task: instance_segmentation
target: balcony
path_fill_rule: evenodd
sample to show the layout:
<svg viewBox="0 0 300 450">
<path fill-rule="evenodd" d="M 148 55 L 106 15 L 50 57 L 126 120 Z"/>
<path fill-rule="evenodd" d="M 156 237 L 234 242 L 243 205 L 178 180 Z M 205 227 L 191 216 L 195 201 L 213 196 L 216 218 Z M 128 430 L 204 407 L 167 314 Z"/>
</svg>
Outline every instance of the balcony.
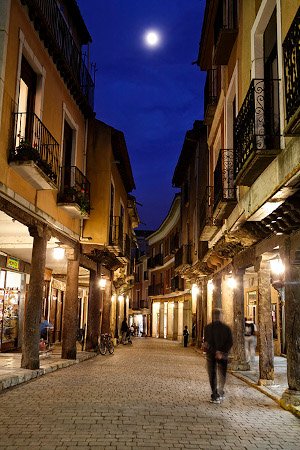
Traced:
<svg viewBox="0 0 300 450">
<path fill-rule="evenodd" d="M 126 232 L 125 237 L 125 243 L 124 254 L 127 259 L 130 260 L 131 256 L 131 240 L 128 234 Z"/>
<path fill-rule="evenodd" d="M 215 68 L 216 69 L 211 69 L 207 71 L 206 80 L 204 90 L 204 124 L 209 125 L 212 123 L 218 101 L 220 93 L 220 82 L 219 69 Z"/>
<path fill-rule="evenodd" d="M 280 128 L 279 105 L 279 80 L 274 80 L 252 79 L 250 87 L 234 124 L 234 152 L 235 162 L 234 172 L 236 185 L 240 185 L 251 186 L 257 178 L 277 155 L 280 151 Z"/>
<path fill-rule="evenodd" d="M 151 296 L 163 295 L 164 294 L 163 289 L 163 284 L 161 283 L 157 284 L 153 284 L 149 285 L 148 290 L 148 295 Z"/>
<path fill-rule="evenodd" d="M 123 255 L 124 247 L 124 237 L 123 230 L 124 228 L 123 221 L 120 216 L 110 216 L 109 239 L 108 249 L 113 250 L 116 255 Z"/>
<path fill-rule="evenodd" d="M 149 301 L 147 300 L 140 300 L 139 303 L 139 309 L 149 309 Z"/>
<path fill-rule="evenodd" d="M 213 217 L 213 204 L 214 206 L 213 197 L 213 186 L 207 186 L 205 194 L 200 204 L 199 209 L 200 213 L 199 220 L 200 241 L 209 241 L 214 235 L 217 232 L 218 228 Z"/>
<path fill-rule="evenodd" d="M 219 0 L 218 5 L 214 26 L 214 38 L 215 50 L 214 55 L 213 64 L 218 65 L 227 65 L 230 57 L 231 52 L 235 42 L 238 32 L 237 7 L 237 0 Z"/>
<path fill-rule="evenodd" d="M 162 255 L 161 253 L 154 256 L 148 258 L 147 263 L 147 267 L 148 269 L 152 269 L 158 266 L 162 266 L 163 264 L 163 253 Z"/>
<path fill-rule="evenodd" d="M 173 254 L 178 250 L 179 246 L 179 233 L 177 232 L 171 237 L 170 242 L 170 253 Z"/>
<path fill-rule="evenodd" d="M 181 268 L 188 266 L 192 264 L 191 251 L 191 244 L 186 244 L 188 245 L 183 245 L 179 248 L 175 254 L 175 258 L 174 267 L 177 268 Z"/>
<path fill-rule="evenodd" d="M 53 60 L 72 95 L 84 114 L 89 117 L 93 112 L 94 90 L 94 83 L 90 74 L 82 58 L 82 54 L 76 43 L 60 10 L 56 0 L 22 0 L 22 3 L 28 7 L 29 16 L 35 28 Z"/>
<path fill-rule="evenodd" d="M 184 279 L 177 275 L 171 279 L 171 292 L 182 291 L 184 290 Z"/>
<path fill-rule="evenodd" d="M 214 186 L 213 209 L 213 216 L 215 220 L 222 220 L 228 218 L 237 203 L 236 198 L 236 189 L 234 185 L 234 154 L 233 149 L 221 149 L 215 169 L 214 174 Z"/>
<path fill-rule="evenodd" d="M 90 183 L 81 171 L 75 166 L 66 166 L 61 168 L 61 188 L 58 194 L 57 204 L 74 218 L 88 218 L 90 211 Z"/>
<path fill-rule="evenodd" d="M 284 41 L 283 46 L 284 69 L 285 79 L 285 91 L 286 113 L 286 126 L 284 132 L 286 136 L 300 135 L 300 49 L 300 8 L 299 8 L 292 24 Z"/>
<path fill-rule="evenodd" d="M 38 117 L 33 113 L 16 113 L 14 116 L 14 141 L 10 151 L 8 160 L 9 164 L 16 172 L 36 189 L 57 189 L 59 176 L 59 163 L 60 147 L 58 143 Z"/>
<path fill-rule="evenodd" d="M 164 265 L 163 264 L 163 254 L 159 253 L 160 254 L 155 255 L 154 260 L 155 267 L 160 266 Z"/>
</svg>

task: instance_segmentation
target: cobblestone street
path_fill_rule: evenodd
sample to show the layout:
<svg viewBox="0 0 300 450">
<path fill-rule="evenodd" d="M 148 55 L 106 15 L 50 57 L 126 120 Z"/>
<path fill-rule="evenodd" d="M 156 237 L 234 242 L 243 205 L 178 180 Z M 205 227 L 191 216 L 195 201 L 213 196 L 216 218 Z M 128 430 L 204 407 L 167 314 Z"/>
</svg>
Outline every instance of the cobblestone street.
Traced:
<svg viewBox="0 0 300 450">
<path fill-rule="evenodd" d="M 184 348 L 177 343 L 161 340 L 135 338 L 133 345 L 119 346 L 113 356 L 99 356 L 44 376 L 1 393 L 0 449 L 62 449 L 73 448 L 122 449 L 188 448 L 201 449 L 279 449 L 290 450 L 299 448 L 300 436 L 300 420 L 281 408 L 271 399 L 228 373 L 226 400 L 221 405 L 209 404 L 210 392 L 203 357 L 190 348 Z"/>
</svg>

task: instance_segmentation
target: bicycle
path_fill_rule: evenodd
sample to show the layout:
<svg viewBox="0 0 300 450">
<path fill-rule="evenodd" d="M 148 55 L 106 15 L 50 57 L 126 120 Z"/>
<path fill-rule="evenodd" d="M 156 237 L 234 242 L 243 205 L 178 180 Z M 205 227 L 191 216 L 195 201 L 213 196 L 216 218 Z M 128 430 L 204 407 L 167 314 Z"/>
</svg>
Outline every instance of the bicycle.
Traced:
<svg viewBox="0 0 300 450">
<path fill-rule="evenodd" d="M 107 333 L 103 334 L 101 334 L 100 338 L 100 342 L 99 342 L 96 350 L 98 354 L 105 355 L 107 352 L 107 350 L 109 354 L 113 354 L 114 352 L 114 345 L 111 338 L 111 335 Z"/>
</svg>

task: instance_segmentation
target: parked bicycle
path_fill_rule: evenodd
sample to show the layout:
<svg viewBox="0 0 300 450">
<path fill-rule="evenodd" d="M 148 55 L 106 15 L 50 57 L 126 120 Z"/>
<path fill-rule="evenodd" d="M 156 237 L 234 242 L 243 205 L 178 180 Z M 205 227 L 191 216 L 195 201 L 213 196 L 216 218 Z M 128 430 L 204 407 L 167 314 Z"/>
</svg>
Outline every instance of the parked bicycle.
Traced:
<svg viewBox="0 0 300 450">
<path fill-rule="evenodd" d="M 107 333 L 103 334 L 102 333 L 100 337 L 100 341 L 98 344 L 97 349 L 97 353 L 101 353 L 99 354 L 104 355 L 107 353 L 107 350 L 109 354 L 113 354 L 114 352 L 114 346 L 111 335 Z"/>
</svg>

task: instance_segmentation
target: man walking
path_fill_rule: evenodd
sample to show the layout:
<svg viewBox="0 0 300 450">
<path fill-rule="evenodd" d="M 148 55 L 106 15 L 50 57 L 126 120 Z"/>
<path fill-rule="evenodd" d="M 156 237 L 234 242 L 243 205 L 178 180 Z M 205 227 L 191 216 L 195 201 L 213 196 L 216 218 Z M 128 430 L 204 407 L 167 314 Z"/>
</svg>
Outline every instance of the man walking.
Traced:
<svg viewBox="0 0 300 450">
<path fill-rule="evenodd" d="M 228 354 L 233 344 L 231 328 L 221 321 L 222 317 L 222 313 L 220 309 L 213 309 L 212 314 L 212 322 L 205 327 L 204 334 L 204 343 L 203 347 L 206 352 L 207 364 L 207 369 L 212 393 L 210 402 L 219 404 L 224 398 L 224 387 L 226 380 L 228 358 Z"/>
</svg>

